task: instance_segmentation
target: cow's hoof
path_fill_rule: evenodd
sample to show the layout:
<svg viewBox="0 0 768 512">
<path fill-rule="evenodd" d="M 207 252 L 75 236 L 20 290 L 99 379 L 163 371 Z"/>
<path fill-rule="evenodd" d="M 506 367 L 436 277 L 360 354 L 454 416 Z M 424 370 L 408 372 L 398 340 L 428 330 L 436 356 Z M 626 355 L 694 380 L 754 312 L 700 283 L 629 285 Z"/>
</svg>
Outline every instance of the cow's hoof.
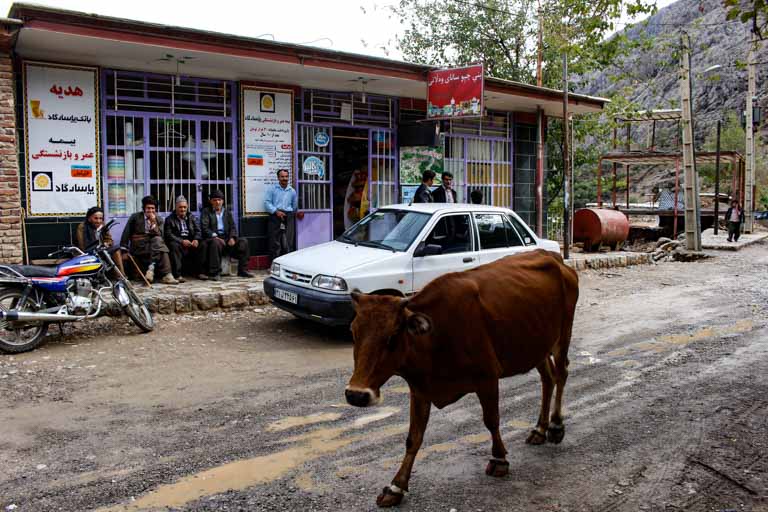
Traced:
<svg viewBox="0 0 768 512">
<path fill-rule="evenodd" d="M 546 436 L 537 430 L 532 430 L 527 439 L 526 440 L 526 444 L 531 444 L 538 445 L 545 444 L 547 440 Z"/>
<path fill-rule="evenodd" d="M 503 477 L 509 474 L 509 462 L 495 459 L 491 459 L 488 464 L 485 471 L 486 475 L 494 477 Z"/>
<path fill-rule="evenodd" d="M 395 506 L 399 505 L 402 501 L 405 493 L 399 493 L 392 491 L 390 487 L 388 486 L 383 488 L 382 492 L 377 498 L 376 503 L 378 507 L 386 508 Z"/>
<path fill-rule="evenodd" d="M 551 424 L 547 430 L 547 441 L 551 443 L 558 444 L 563 440 L 565 432 L 564 424 Z"/>
</svg>

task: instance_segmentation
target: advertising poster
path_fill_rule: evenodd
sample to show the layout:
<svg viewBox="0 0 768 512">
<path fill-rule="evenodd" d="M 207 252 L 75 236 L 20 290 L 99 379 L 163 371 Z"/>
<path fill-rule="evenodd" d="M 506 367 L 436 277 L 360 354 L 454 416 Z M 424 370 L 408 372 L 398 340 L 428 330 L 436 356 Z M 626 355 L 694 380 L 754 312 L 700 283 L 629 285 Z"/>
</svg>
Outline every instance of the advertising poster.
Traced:
<svg viewBox="0 0 768 512">
<path fill-rule="evenodd" d="M 24 66 L 24 86 L 27 205 L 29 216 L 82 216 L 91 207 L 100 204 L 99 182 L 100 178 L 97 104 L 98 100 L 98 73 L 96 68 L 79 67 L 27 62 Z"/>
<path fill-rule="evenodd" d="M 427 109 L 427 119 L 444 119 L 479 116 L 483 116 L 484 69 L 482 64 L 467 67 L 429 71 L 427 79 L 428 86 L 427 97 L 428 102 Z"/>
<path fill-rule="evenodd" d="M 241 140 L 243 160 L 243 201 L 245 215 L 267 214 L 264 204 L 266 190 L 278 182 L 276 172 L 281 169 L 287 169 L 290 175 L 293 171 L 293 93 L 289 90 L 277 90 L 243 86 L 241 90 Z"/>
</svg>

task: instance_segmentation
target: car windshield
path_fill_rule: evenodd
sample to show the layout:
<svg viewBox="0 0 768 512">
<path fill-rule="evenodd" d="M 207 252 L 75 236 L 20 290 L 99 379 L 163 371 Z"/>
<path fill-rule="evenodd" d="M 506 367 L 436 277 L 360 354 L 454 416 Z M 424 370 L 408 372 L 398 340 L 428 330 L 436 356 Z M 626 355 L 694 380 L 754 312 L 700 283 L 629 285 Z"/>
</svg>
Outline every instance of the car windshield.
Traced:
<svg viewBox="0 0 768 512">
<path fill-rule="evenodd" d="M 430 214 L 400 210 L 379 210 L 370 214 L 344 232 L 337 240 L 341 242 L 370 247 L 375 247 L 387 250 L 404 251 L 408 249 L 430 218 Z"/>
</svg>

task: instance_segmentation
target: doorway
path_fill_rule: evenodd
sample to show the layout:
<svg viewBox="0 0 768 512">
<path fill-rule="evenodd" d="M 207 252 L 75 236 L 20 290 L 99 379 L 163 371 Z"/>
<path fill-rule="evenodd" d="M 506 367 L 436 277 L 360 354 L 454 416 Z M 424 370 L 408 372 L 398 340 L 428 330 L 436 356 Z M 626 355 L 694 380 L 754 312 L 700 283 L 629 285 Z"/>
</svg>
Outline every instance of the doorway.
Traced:
<svg viewBox="0 0 768 512">
<path fill-rule="evenodd" d="M 369 129 L 335 127 L 333 131 L 332 171 L 333 217 L 333 238 L 337 237 L 366 214 L 368 209 L 369 147 Z"/>
</svg>

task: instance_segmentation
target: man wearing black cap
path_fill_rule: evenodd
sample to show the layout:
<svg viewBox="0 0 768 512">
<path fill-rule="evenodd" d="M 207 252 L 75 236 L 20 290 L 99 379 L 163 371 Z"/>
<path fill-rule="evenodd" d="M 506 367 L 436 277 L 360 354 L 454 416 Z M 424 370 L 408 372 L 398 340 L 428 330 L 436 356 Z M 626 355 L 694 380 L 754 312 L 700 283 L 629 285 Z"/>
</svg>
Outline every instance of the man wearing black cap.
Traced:
<svg viewBox="0 0 768 512">
<path fill-rule="evenodd" d="M 202 238 L 205 245 L 206 256 L 207 276 L 214 280 L 220 280 L 221 264 L 222 258 L 228 256 L 238 259 L 238 276 L 249 278 L 254 276 L 247 269 L 249 254 L 247 240 L 238 238 L 236 227 L 232 213 L 224 207 L 224 195 L 220 190 L 216 190 L 210 194 L 210 206 L 203 209 L 201 213 L 201 220 Z"/>
<path fill-rule="evenodd" d="M 201 272 L 200 251 L 201 230 L 193 215 L 188 210 L 188 203 L 184 195 L 179 195 L 175 202 L 175 211 L 165 219 L 164 234 L 166 244 L 169 249 L 173 275 L 180 283 L 185 281 L 183 274 L 197 274 Z M 199 276 L 207 278 L 204 273 Z"/>
<path fill-rule="evenodd" d="M 179 284 L 173 276 L 169 256 L 169 250 L 163 239 L 163 220 L 157 214 L 157 201 L 152 195 L 142 198 L 142 211 L 133 214 L 128 221 L 122 235 L 121 246 L 128 247 L 130 253 L 142 266 L 146 268 L 145 279 L 151 283 L 157 275 L 163 284 Z"/>
</svg>

